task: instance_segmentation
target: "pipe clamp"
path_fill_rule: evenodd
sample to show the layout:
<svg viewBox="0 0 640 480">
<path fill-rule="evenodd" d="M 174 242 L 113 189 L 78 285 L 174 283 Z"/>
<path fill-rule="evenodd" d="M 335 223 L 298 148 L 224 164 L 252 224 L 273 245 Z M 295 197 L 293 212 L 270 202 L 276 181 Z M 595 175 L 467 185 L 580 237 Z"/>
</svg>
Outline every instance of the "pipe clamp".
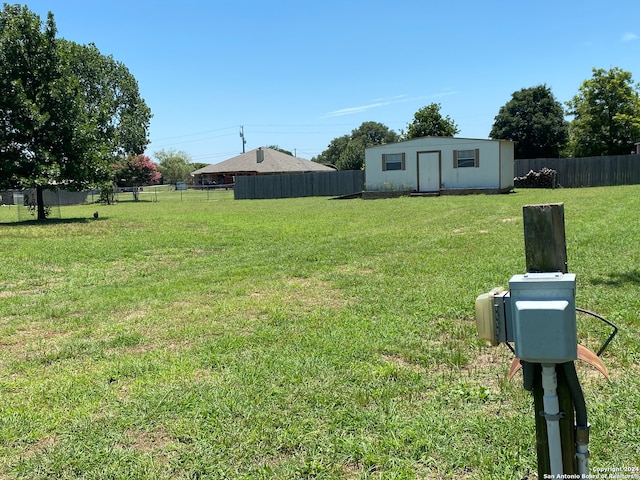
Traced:
<svg viewBox="0 0 640 480">
<path fill-rule="evenodd" d="M 546 421 L 558 421 L 563 418 L 564 418 L 565 414 L 565 412 L 559 412 L 555 414 L 550 414 L 540 410 L 539 415 L 543 417 L 544 417 Z"/>
</svg>

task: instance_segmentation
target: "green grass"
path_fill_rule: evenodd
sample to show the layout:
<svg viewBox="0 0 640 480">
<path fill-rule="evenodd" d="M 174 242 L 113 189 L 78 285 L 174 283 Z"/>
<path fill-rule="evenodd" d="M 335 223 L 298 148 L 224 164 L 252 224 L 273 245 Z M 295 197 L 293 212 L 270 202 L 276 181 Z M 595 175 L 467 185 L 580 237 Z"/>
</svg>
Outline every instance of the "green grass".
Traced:
<svg viewBox="0 0 640 480">
<path fill-rule="evenodd" d="M 111 206 L 60 207 L 61 220 L 15 223 L 15 207 L 0 208 L 0 478 L 221 478 L 314 478 L 333 479 L 426 478 L 509 479 L 536 476 L 533 400 L 522 388 L 521 375 L 508 382 L 509 350 L 486 347 L 477 337 L 473 320 L 475 296 L 499 285 L 506 286 L 511 274 L 525 272 L 522 205 L 564 201 L 569 267 L 578 277 L 577 304 L 617 323 L 621 331 L 603 357 L 611 373 L 610 383 L 586 366 L 579 366 L 591 421 L 591 467 L 630 467 L 640 465 L 639 289 L 640 283 L 640 186 L 550 191 L 522 190 L 510 195 L 334 201 L 325 198 L 235 201 L 231 192 L 161 192 L 138 203 L 123 201 Z M 596 350 L 607 332 L 593 321 L 580 321 L 580 339 Z"/>
</svg>

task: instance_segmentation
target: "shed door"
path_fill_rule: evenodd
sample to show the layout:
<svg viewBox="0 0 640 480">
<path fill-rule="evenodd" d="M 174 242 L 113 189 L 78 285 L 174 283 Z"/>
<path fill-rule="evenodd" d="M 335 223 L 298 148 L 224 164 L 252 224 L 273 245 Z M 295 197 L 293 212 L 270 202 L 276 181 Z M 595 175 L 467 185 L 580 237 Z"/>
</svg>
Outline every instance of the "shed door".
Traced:
<svg viewBox="0 0 640 480">
<path fill-rule="evenodd" d="M 417 152 L 417 192 L 435 192 L 439 191 L 441 182 L 440 151 L 430 151 L 426 152 Z"/>
</svg>

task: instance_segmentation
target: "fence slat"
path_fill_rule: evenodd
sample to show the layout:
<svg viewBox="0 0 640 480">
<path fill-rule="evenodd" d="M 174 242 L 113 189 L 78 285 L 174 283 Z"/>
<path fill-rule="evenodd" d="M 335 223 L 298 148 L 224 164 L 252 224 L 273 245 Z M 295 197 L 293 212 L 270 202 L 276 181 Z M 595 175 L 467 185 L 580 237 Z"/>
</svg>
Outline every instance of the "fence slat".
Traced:
<svg viewBox="0 0 640 480">
<path fill-rule="evenodd" d="M 316 196 L 336 196 L 353 194 L 364 190 L 364 171 L 358 170 L 348 170 L 350 171 L 317 172 L 294 174 L 251 176 L 237 176 L 234 188 L 234 199 L 262 199 L 285 198 Z"/>
<path fill-rule="evenodd" d="M 557 178 L 559 185 L 570 188 L 575 187 L 610 186 L 621 185 L 640 184 L 640 154 L 574 158 L 551 158 L 515 159 L 514 176 L 524 176 L 531 170 L 538 171 L 546 167 L 557 171 Z"/>
</svg>

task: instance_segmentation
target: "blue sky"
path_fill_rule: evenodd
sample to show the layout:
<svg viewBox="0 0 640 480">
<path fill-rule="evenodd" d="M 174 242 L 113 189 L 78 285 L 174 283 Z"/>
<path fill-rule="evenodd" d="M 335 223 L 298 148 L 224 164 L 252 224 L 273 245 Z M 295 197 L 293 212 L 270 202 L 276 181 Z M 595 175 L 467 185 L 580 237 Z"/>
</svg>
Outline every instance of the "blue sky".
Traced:
<svg viewBox="0 0 640 480">
<path fill-rule="evenodd" d="M 632 73 L 635 81 L 640 81 L 640 3 L 636 0 L 595 1 L 591 0 L 441 0 L 367 0 L 323 0 L 315 2 L 287 0 L 203 1 L 125 0 L 33 0 L 24 4 L 44 19 L 48 11 L 54 12 L 59 36 L 82 44 L 94 42 L 102 53 L 123 62 L 139 82 L 140 93 L 153 112 L 147 154 L 172 149 L 187 151 L 195 162 L 216 163 L 243 152 L 239 129 L 243 126 L 248 149 L 275 144 L 308 159 L 322 152 L 333 138 L 347 134 L 365 121 L 378 121 L 397 131 L 405 128 L 419 108 L 434 102 L 459 125 L 461 137 L 487 138 L 496 114 L 516 90 L 546 83 L 561 103 L 575 95 L 581 83 L 592 76 L 591 68 L 619 67 Z"/>
</svg>

